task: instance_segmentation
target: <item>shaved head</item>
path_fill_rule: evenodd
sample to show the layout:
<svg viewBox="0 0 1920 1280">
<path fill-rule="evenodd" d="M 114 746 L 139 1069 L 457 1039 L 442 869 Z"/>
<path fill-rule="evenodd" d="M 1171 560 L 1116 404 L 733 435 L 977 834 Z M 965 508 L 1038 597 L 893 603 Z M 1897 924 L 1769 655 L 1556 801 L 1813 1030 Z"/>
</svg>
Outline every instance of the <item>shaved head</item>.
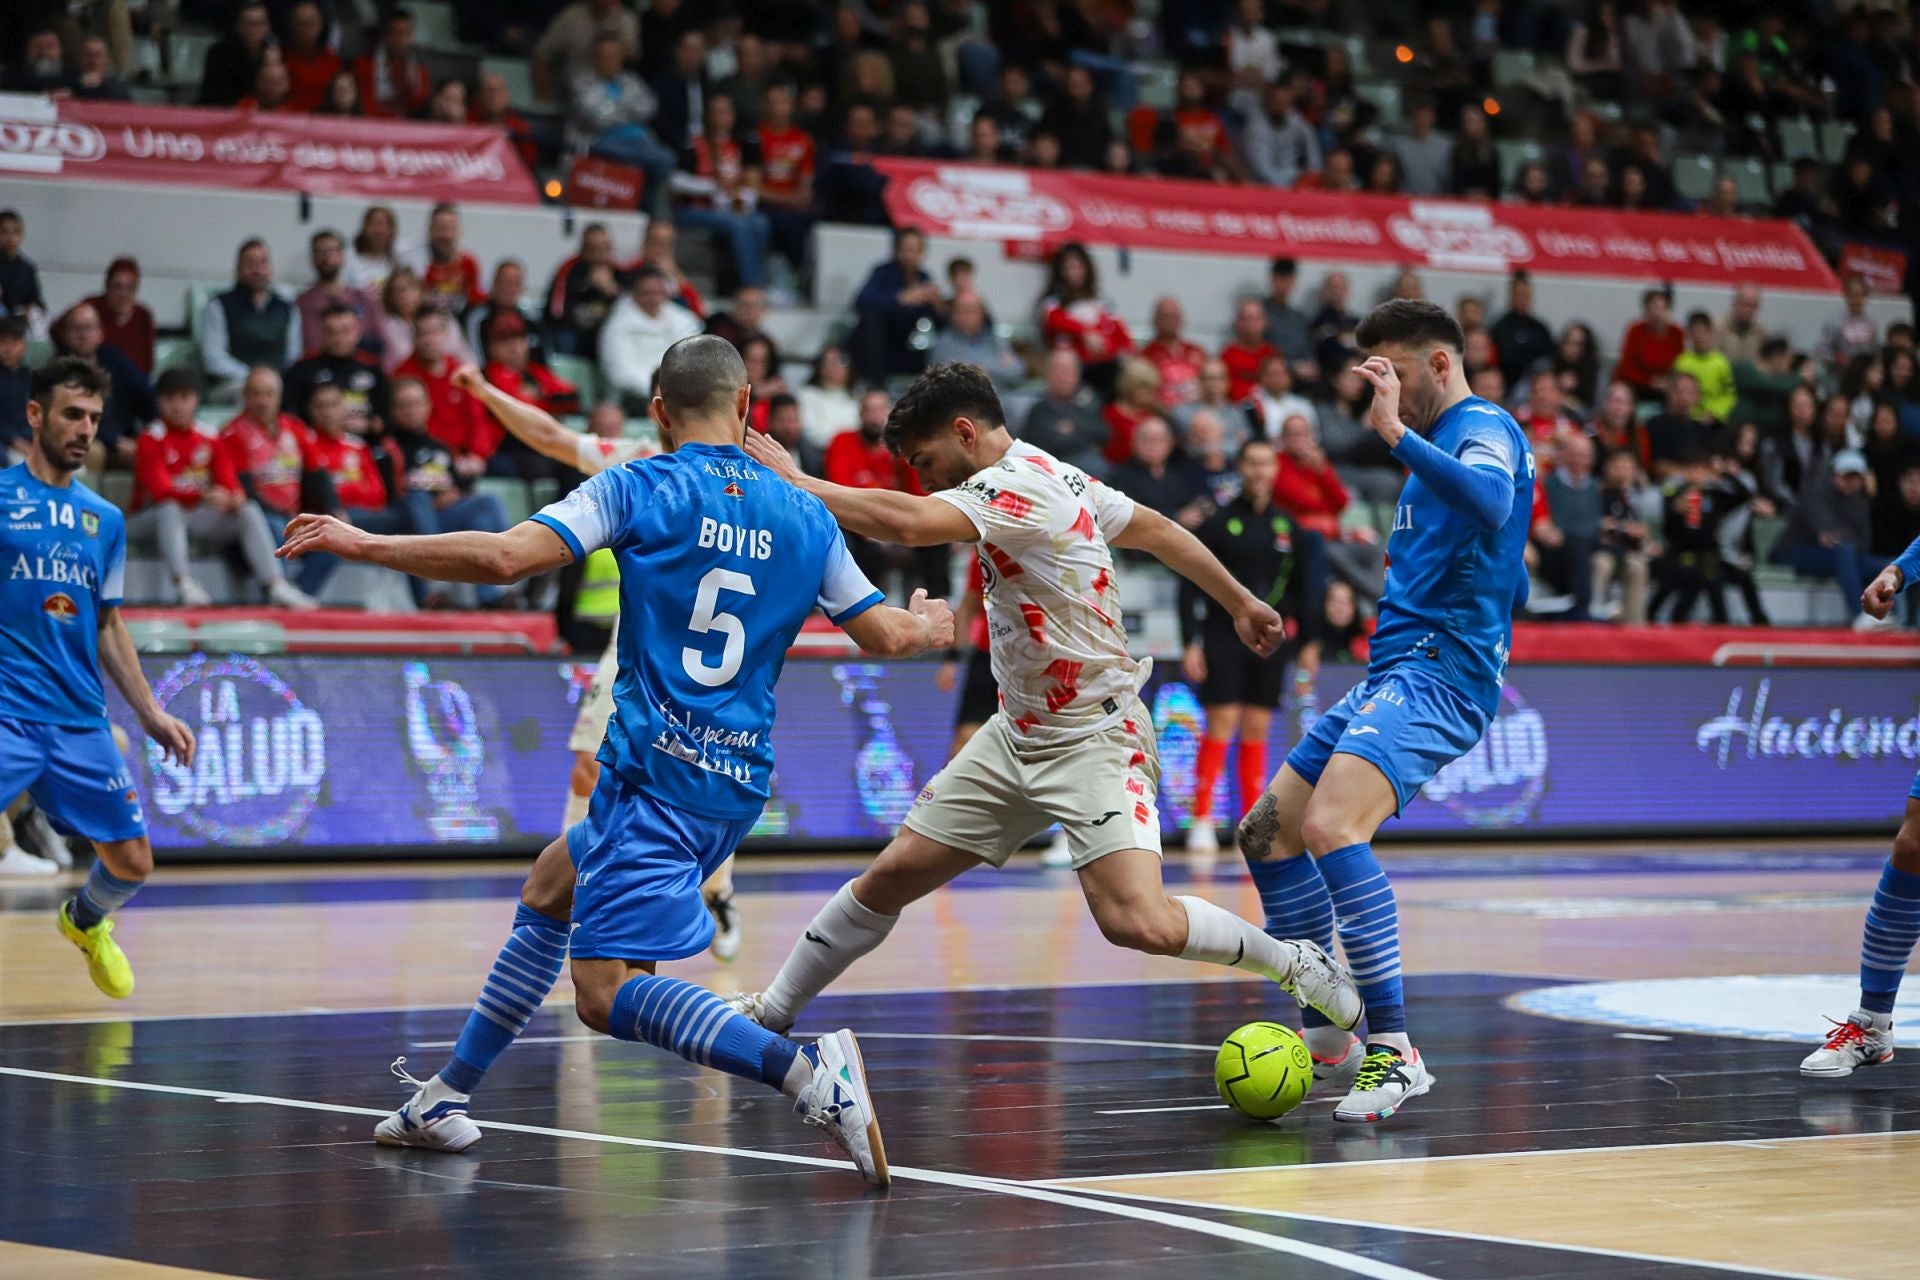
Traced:
<svg viewBox="0 0 1920 1280">
<path fill-rule="evenodd" d="M 741 390 L 749 383 L 746 369 L 740 354 L 730 342 L 718 336 L 703 334 L 681 339 L 668 348 L 658 369 L 658 394 L 668 414 L 676 417 L 726 414 L 731 412 Z"/>
</svg>

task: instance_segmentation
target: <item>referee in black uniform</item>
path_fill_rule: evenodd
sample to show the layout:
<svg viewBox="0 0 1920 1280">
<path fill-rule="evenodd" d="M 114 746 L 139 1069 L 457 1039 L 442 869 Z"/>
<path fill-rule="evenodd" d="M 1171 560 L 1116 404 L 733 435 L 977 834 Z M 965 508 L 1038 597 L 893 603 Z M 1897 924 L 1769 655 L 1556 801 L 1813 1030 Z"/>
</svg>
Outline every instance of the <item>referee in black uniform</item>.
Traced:
<svg viewBox="0 0 1920 1280">
<path fill-rule="evenodd" d="M 1232 617 L 1190 583 L 1181 581 L 1180 618 L 1184 645 L 1183 670 L 1197 685 L 1207 721 L 1198 756 L 1192 818 L 1186 846 L 1189 853 L 1212 853 L 1218 849 L 1211 800 L 1233 738 L 1240 737 L 1238 773 L 1242 809 L 1267 786 L 1267 748 L 1273 710 L 1280 704 L 1289 658 L 1297 651 L 1301 668 L 1297 679 L 1309 685 L 1317 674 L 1319 654 L 1313 612 L 1308 597 L 1310 559 L 1321 553 L 1319 535 L 1299 528 L 1272 500 L 1278 459 L 1271 443 L 1255 438 L 1242 445 L 1237 462 L 1242 492 L 1197 529 L 1196 535 L 1242 585 L 1277 610 L 1290 625 L 1291 640 L 1270 657 L 1260 658 L 1237 639 Z"/>
</svg>

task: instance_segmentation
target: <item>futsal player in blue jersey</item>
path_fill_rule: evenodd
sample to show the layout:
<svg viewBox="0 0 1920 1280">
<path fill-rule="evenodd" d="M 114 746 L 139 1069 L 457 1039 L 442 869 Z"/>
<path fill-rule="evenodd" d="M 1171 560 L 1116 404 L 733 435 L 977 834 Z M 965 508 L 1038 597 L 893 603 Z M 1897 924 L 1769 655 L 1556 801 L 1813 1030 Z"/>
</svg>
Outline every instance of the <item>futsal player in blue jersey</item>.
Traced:
<svg viewBox="0 0 1920 1280">
<path fill-rule="evenodd" d="M 1508 657 L 1512 613 L 1526 598 L 1523 558 L 1532 503 L 1535 464 L 1525 435 L 1506 411 L 1468 391 L 1461 327 L 1445 310 L 1425 301 L 1395 300 L 1374 309 L 1355 332 L 1367 356 L 1357 370 L 1374 388 L 1367 422 L 1411 473 L 1400 496 L 1387 546 L 1388 568 L 1366 678 L 1316 722 L 1240 825 L 1238 838 L 1265 906 L 1267 931 L 1275 937 L 1312 939 L 1331 949 L 1335 929 L 1366 1006 L 1365 1043 L 1304 1008 L 1305 1035 L 1321 1078 L 1349 1086 L 1334 1118 L 1350 1122 L 1381 1121 L 1430 1088 L 1434 1079 L 1409 1038 L 1403 1004 L 1396 899 L 1370 843 L 1384 821 L 1402 811 L 1437 771 L 1478 743 L 1497 707 Z"/>
<path fill-rule="evenodd" d="M 196 744 L 189 728 L 158 705 L 139 665 L 134 645 L 120 614 L 125 562 L 125 521 L 117 507 L 74 481 L 98 433 L 108 387 L 106 377 L 89 361 L 62 357 L 49 362 L 32 375 L 26 420 L 32 432 L 26 462 L 0 471 L 0 789 L 0 804 L 28 791 L 54 822 L 93 841 L 98 859 L 81 889 L 58 908 L 58 931 L 83 952 L 94 984 L 109 997 L 126 998 L 135 987 L 131 965 L 115 940 L 109 914 L 132 898 L 152 872 L 152 855 L 137 791 L 109 727 L 100 672 L 110 675 L 146 731 L 170 758 L 190 765 Z"/>
<path fill-rule="evenodd" d="M 1803 1059 L 1800 1074 L 1812 1078 L 1845 1078 L 1859 1068 L 1887 1064 L 1894 1056 L 1892 1015 L 1902 979 L 1920 934 L 1920 779 L 1918 775 L 1909 791 L 1904 817 L 1865 918 L 1860 965 L 1860 998 L 1858 1008 L 1843 1021 L 1834 1024 L 1821 1046 Z M 1875 619 L 1887 619 L 1899 595 L 1912 588 L 1920 571 L 1920 539 L 1916 539 L 1893 563 L 1879 573 L 1862 594 L 1862 612 Z"/>
<path fill-rule="evenodd" d="M 952 643 L 952 617 L 945 604 L 917 593 L 910 609 L 889 608 L 857 567 L 825 505 L 749 459 L 741 449 L 750 393 L 744 366 L 731 343 L 697 335 L 667 349 L 650 412 L 671 452 L 604 471 L 508 532 L 378 537 L 328 517 L 300 516 L 289 526 L 283 557 L 323 551 L 437 580 L 509 584 L 609 548 L 620 562 L 621 603 L 614 713 L 597 758 L 603 767 L 586 818 L 542 852 L 513 930 L 449 1063 L 375 1132 L 381 1142 L 461 1151 L 481 1136 L 467 1112 L 471 1089 L 551 990 L 570 946 L 577 1010 L 585 1024 L 623 1039 L 643 1041 L 786 1093 L 805 1122 L 823 1128 L 876 1186 L 888 1183 L 884 1151 L 856 1040 L 842 1029 L 806 1047 L 764 1030 L 700 987 L 656 974 L 656 965 L 706 950 L 715 929 L 699 886 L 746 836 L 769 796 L 776 684 L 786 653 L 816 606 L 870 654 L 900 658 Z M 571 878 L 571 897 L 552 890 Z"/>
</svg>

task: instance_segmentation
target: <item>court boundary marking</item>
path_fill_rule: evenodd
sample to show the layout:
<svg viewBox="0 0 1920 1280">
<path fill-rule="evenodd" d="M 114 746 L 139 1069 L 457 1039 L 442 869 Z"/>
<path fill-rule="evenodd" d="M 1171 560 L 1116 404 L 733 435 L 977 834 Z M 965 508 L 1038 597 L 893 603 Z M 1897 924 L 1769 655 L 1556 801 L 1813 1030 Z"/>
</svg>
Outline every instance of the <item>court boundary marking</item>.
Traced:
<svg viewBox="0 0 1920 1280">
<path fill-rule="evenodd" d="M 1773 1280 L 1833 1280 L 1830 1276 L 1813 1273 L 1784 1271 L 1675 1256 L 1556 1242 L 1545 1242 L 1483 1233 L 1370 1222 L 1326 1215 L 1227 1204 L 1082 1187 L 1076 1193 L 1125 1200 L 1168 1204 L 1185 1208 L 1375 1230 L 1390 1230 L 1415 1235 L 1516 1247 L 1527 1247 L 1625 1260 L 1699 1268 Z M 1820 1135 L 1824 1136 L 1859 1136 L 1863 1135 Z M 1241 1170 L 1220 1170 L 1224 1173 Z"/>
<path fill-rule="evenodd" d="M 1193 1232 L 1315 1262 L 1370 1280 L 1437 1280 L 1428 1274 L 1328 1246 L 1225 1223 L 1064 1191 L 1039 1184 L 894 1164 L 891 1171 L 898 1180 L 994 1193 Z M 0 1066 L 0 1075 L 244 1105 L 262 1105 L 339 1114 L 385 1117 L 390 1111 L 228 1090 L 217 1090 Z M 850 1164 L 821 1157 L 493 1121 L 475 1121 L 483 1129 L 687 1153 L 737 1157 L 810 1169 L 827 1169 L 843 1176 L 853 1171 Z"/>
</svg>

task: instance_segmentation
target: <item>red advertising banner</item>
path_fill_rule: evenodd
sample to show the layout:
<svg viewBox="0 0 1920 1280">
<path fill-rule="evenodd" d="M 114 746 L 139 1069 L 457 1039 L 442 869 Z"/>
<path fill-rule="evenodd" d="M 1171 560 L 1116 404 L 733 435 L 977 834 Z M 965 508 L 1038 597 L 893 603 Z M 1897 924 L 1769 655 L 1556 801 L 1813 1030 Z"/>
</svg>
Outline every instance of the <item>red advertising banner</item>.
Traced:
<svg viewBox="0 0 1920 1280">
<path fill-rule="evenodd" d="M 955 237 L 1055 245 L 1070 240 L 1106 245 L 1499 272 L 1523 268 L 1537 273 L 1609 276 L 1648 281 L 1752 282 L 1767 287 L 1838 291 L 1838 280 L 1800 228 L 1792 222 L 1313 192 L 882 158 L 873 163 L 888 179 L 885 203 L 893 222 Z"/>
<path fill-rule="evenodd" d="M 628 210 L 636 209 L 645 186 L 645 174 L 637 168 L 600 157 L 582 154 L 574 156 L 569 165 L 566 182 L 566 200 L 569 205 L 600 209 L 610 208 Z"/>
<path fill-rule="evenodd" d="M 420 198 L 526 205 L 537 201 L 533 181 L 506 135 L 491 128 L 104 102 L 86 102 L 0 94 L 0 175 L 296 191 L 317 195 Z"/>
<path fill-rule="evenodd" d="M 1896 249 L 1855 242 L 1845 242 L 1841 249 L 1841 271 L 1846 274 L 1857 274 L 1867 281 L 1870 293 L 1897 296 L 1904 292 L 1908 263 L 1907 255 Z"/>
</svg>

